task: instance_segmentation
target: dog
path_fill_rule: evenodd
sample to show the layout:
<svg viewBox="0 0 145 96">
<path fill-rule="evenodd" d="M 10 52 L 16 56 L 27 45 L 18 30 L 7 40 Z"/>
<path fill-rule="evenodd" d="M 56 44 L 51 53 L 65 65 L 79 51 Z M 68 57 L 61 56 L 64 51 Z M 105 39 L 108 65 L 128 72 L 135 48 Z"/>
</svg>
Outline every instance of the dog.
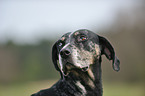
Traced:
<svg viewBox="0 0 145 96">
<path fill-rule="evenodd" d="M 52 60 L 57 71 L 59 71 L 61 76 L 61 79 L 49 89 L 40 90 L 39 92 L 32 95 L 30 96 L 102 96 L 103 92 L 102 89 L 101 70 L 101 63 L 102 59 L 101 56 L 104 55 L 108 58 L 106 59 L 112 60 L 112 64 L 113 68 L 116 72 L 120 70 L 119 64 L 120 66 L 120 62 L 119 60 L 115 54 L 114 49 L 107 39 L 94 33 L 89 30 L 85 29 L 81 29 L 74 32 L 71 32 L 67 33 L 60 38 L 53 46 L 52 51 Z"/>
</svg>

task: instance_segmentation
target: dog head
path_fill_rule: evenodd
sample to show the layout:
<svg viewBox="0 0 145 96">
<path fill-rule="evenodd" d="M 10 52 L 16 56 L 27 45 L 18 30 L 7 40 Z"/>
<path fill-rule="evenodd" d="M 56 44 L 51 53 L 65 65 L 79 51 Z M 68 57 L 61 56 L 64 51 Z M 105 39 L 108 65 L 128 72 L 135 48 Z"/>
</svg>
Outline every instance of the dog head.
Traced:
<svg viewBox="0 0 145 96">
<path fill-rule="evenodd" d="M 95 59 L 96 60 L 99 60 L 100 56 L 104 54 L 108 59 L 113 61 L 113 68 L 115 71 L 119 71 L 120 70 L 119 66 L 120 62 L 116 56 L 114 50 L 112 46 L 107 39 L 96 34 L 88 30 L 84 29 L 80 30 L 78 30 L 74 32 L 67 33 L 60 38 L 53 46 L 52 51 L 52 59 L 55 66 L 56 70 L 60 71 L 63 75 L 67 75 L 70 71 L 76 69 L 80 69 L 83 71 L 87 71 L 90 65 L 94 64 Z"/>
</svg>

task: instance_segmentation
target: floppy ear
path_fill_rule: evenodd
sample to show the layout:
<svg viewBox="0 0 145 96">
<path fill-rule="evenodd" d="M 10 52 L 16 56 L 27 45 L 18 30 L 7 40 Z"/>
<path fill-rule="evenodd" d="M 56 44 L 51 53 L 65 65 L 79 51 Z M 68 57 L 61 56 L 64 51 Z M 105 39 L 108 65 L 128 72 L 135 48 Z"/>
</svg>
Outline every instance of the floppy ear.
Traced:
<svg viewBox="0 0 145 96">
<path fill-rule="evenodd" d="M 58 61 L 58 55 L 57 42 L 53 45 L 52 50 L 52 60 L 57 71 L 61 71 L 60 70 L 58 66 L 57 59 Z"/>
<path fill-rule="evenodd" d="M 120 69 L 119 64 L 120 66 L 120 62 L 118 58 L 116 57 L 118 56 L 115 56 L 114 48 L 112 46 L 109 42 L 108 40 L 103 37 L 99 36 L 99 42 L 102 48 L 101 53 L 101 55 L 105 54 L 105 55 L 108 59 L 113 61 L 112 64 L 112 66 L 115 71 L 119 71 Z"/>
</svg>

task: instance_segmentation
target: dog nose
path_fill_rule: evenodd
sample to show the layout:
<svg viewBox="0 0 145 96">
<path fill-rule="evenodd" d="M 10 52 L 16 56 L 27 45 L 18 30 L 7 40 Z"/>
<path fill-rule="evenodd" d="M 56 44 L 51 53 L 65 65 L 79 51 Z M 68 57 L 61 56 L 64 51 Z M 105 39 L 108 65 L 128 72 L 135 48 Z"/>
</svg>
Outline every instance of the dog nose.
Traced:
<svg viewBox="0 0 145 96">
<path fill-rule="evenodd" d="M 71 52 L 67 49 L 63 50 L 60 52 L 61 57 L 63 58 L 67 58 L 70 54 Z"/>
</svg>

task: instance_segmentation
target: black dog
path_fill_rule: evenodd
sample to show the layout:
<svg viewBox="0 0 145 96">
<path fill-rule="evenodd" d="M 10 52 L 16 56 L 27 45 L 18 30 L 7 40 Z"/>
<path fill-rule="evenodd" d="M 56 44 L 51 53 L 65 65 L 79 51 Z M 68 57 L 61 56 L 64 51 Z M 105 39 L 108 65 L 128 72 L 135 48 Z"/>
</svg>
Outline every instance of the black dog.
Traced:
<svg viewBox="0 0 145 96">
<path fill-rule="evenodd" d="M 57 70 L 59 71 L 61 75 L 61 79 L 54 85 L 51 88 L 43 90 L 37 93 L 32 95 L 33 96 L 102 96 L 102 91 L 101 72 L 101 55 L 105 55 L 109 60 L 112 60 L 113 65 L 112 63 L 113 68 L 116 72 L 120 70 L 119 66 L 120 62 L 116 56 L 113 48 L 111 45 L 105 38 L 98 35 L 88 30 L 84 29 L 69 33 L 67 33 L 60 38 L 54 45 L 52 49 L 52 59 L 56 69 Z"/>
</svg>

